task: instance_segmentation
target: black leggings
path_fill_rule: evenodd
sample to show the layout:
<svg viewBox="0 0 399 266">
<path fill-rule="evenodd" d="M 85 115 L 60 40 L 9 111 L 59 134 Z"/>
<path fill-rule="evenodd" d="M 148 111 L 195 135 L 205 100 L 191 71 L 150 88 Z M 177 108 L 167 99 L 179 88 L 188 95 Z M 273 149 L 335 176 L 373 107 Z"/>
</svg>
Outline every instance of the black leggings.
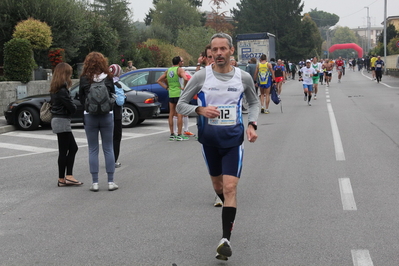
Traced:
<svg viewBox="0 0 399 266">
<path fill-rule="evenodd" d="M 72 132 L 65 132 L 61 133 L 57 134 L 59 153 L 58 162 L 59 177 L 57 177 L 61 179 L 65 178 L 65 173 L 66 171 L 66 175 L 72 175 L 73 173 L 73 169 L 75 158 L 75 156 L 78 150 L 78 147 Z"/>
<path fill-rule="evenodd" d="M 122 138 L 122 120 L 120 119 L 115 119 L 114 122 L 113 141 L 113 145 L 115 161 L 116 163 L 119 157 L 121 140 Z"/>
</svg>

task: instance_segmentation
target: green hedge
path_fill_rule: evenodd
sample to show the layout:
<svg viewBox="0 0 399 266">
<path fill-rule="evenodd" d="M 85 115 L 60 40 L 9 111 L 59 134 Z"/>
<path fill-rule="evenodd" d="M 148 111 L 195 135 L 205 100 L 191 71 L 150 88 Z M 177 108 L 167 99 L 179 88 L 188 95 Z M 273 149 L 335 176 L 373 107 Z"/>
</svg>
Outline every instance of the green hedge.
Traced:
<svg viewBox="0 0 399 266">
<path fill-rule="evenodd" d="M 33 54 L 31 45 L 29 41 L 25 39 L 14 38 L 7 42 L 4 46 L 4 74 L 7 80 L 14 81 L 20 81 L 26 83 L 30 81 L 32 77 L 32 71 L 36 66 L 35 62 L 33 58 Z"/>
</svg>

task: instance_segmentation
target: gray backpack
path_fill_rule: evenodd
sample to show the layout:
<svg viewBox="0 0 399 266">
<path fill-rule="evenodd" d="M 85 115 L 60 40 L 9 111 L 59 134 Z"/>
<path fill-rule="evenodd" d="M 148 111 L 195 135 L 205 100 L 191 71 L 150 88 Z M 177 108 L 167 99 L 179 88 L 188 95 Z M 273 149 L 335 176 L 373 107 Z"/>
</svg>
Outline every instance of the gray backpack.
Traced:
<svg viewBox="0 0 399 266">
<path fill-rule="evenodd" d="M 105 84 L 104 79 L 100 82 L 93 82 L 90 87 L 89 93 L 87 95 L 85 103 L 85 110 L 90 114 L 98 115 L 101 114 L 106 114 L 113 110 L 113 105 L 114 107 L 115 100 L 110 94 Z"/>
</svg>

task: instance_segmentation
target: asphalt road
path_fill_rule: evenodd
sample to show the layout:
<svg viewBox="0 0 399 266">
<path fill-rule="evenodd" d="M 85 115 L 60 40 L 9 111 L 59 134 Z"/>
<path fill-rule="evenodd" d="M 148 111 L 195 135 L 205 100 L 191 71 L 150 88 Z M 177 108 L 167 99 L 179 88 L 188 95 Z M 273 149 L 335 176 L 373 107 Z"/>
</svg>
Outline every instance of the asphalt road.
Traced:
<svg viewBox="0 0 399 266">
<path fill-rule="evenodd" d="M 89 192 L 91 178 L 89 173 L 87 145 L 82 125 L 74 125 L 73 130 L 79 146 L 74 172 L 75 177 L 86 183 L 80 187 L 57 187 L 57 138 L 48 127 L 32 132 L 14 131 L 0 134 L 0 216 L 0 265 L 225 265 L 267 265 L 290 266 L 328 265 L 383 266 L 399 265 L 399 212 L 398 208 L 399 196 L 399 122 L 399 79 L 383 77 L 383 85 L 372 81 L 367 73 L 348 72 L 338 84 L 335 73 L 330 87 L 320 86 L 317 99 L 311 107 L 304 103 L 301 82 L 289 80 L 283 87 L 282 108 L 271 103 L 270 114 L 261 114 L 258 121 L 258 141 L 253 144 L 246 141 L 243 173 L 238 188 L 238 210 L 232 237 L 233 256 L 225 263 L 214 258 L 216 246 L 221 237 L 221 208 L 213 207 L 214 194 L 201 153 L 200 144 L 193 138 L 183 142 L 169 142 L 167 121 L 164 117 L 146 121 L 138 127 L 124 130 L 120 160 L 122 167 L 116 170 L 115 181 L 120 187 L 118 191 L 107 191 L 104 161 L 101 154 L 100 192 Z M 196 133 L 195 118 L 190 118 L 191 130 Z"/>
</svg>

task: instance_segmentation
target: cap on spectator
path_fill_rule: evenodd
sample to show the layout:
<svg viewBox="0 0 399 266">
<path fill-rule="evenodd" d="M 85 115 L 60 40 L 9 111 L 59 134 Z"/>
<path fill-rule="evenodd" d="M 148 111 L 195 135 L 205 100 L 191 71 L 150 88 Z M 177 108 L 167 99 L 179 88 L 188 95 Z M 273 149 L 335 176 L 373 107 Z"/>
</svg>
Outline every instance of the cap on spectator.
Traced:
<svg viewBox="0 0 399 266">
<path fill-rule="evenodd" d="M 310 60 L 306 60 L 306 63 L 311 63 L 311 61 Z"/>
<path fill-rule="evenodd" d="M 112 64 L 109 69 L 112 74 L 116 77 L 118 77 L 122 74 L 122 70 L 120 66 L 117 64 Z"/>
</svg>

